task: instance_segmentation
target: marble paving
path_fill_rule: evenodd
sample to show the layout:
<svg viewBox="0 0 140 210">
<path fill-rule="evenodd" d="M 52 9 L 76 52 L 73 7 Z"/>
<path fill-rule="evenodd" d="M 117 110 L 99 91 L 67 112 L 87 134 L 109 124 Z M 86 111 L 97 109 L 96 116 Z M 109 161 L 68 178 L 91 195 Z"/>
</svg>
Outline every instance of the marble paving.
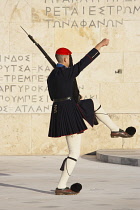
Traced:
<svg viewBox="0 0 140 210">
<path fill-rule="evenodd" d="M 84 210 L 88 209 L 103 210 L 139 210 L 140 204 L 140 185 L 139 180 L 140 168 L 131 166 L 111 164 L 109 163 L 103 163 L 98 161 L 95 156 L 86 155 L 79 158 L 75 169 L 69 181 L 68 186 L 76 182 L 82 182 L 83 188 L 80 194 L 73 196 L 58 196 L 54 195 L 54 191 L 57 185 L 61 172 L 60 173 L 59 168 L 65 156 L 1 156 L 0 161 L 1 165 L 0 170 L 0 210 L 27 210 L 56 209 L 65 210 L 63 209 L 71 210 L 69 209 L 78 210 L 76 209 Z"/>
</svg>

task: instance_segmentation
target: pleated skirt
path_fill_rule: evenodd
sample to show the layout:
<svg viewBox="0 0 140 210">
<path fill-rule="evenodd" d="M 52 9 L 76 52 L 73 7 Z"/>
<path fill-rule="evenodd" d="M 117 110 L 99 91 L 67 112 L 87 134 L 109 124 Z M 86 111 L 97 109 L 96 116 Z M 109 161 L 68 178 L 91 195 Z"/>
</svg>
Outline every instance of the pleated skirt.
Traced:
<svg viewBox="0 0 140 210">
<path fill-rule="evenodd" d="M 58 102 L 54 102 L 52 106 L 51 118 L 50 121 L 49 132 L 48 136 L 51 137 L 58 137 L 70 135 L 78 133 L 82 133 L 83 131 L 87 129 L 87 127 L 84 122 L 82 114 L 79 109 L 77 105 L 74 100 L 65 100 L 67 101 Z"/>
<path fill-rule="evenodd" d="M 87 121 L 92 128 L 94 125 L 98 125 L 98 123 L 94 110 L 94 104 L 92 99 L 83 99 L 85 100 L 80 100 L 77 105 L 82 115 L 83 119 Z"/>
</svg>

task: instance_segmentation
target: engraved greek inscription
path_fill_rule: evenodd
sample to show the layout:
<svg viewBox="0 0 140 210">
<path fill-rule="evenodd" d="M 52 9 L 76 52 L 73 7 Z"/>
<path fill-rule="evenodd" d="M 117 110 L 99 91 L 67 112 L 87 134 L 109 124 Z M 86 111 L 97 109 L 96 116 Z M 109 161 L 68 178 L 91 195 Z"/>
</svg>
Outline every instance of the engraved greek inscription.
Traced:
<svg viewBox="0 0 140 210">
<path fill-rule="evenodd" d="M 15 73 L 15 67 L 17 67 L 17 65 L 11 65 L 13 73 L 14 71 Z"/>
<path fill-rule="evenodd" d="M 89 9 L 89 15 L 96 15 L 96 8 L 95 10 L 96 6 L 90 6 Z"/>
<path fill-rule="evenodd" d="M 0 106 L 0 112 L 3 113 L 7 113 L 8 111 L 8 106 Z"/>
<path fill-rule="evenodd" d="M 62 7 L 64 10 L 64 15 L 67 16 L 68 15 L 68 11 L 69 7 Z"/>
<path fill-rule="evenodd" d="M 8 57 L 6 55 L 4 60 L 6 63 L 8 59 L 9 62 L 10 58 L 10 54 Z"/>
<path fill-rule="evenodd" d="M 17 62 L 17 60 L 14 55 L 11 60 L 11 62 Z"/>
<path fill-rule="evenodd" d="M 47 112 L 51 110 L 51 105 L 45 106 L 41 106 L 43 107 L 39 106 L 35 107 L 26 105 L 20 105 L 22 106 L 17 106 L 14 111 L 16 113 L 43 113 Z M 4 110 L 2 106 L 2 108 L 0 106 L 0 113 L 2 109 L 3 111 Z M 6 112 L 6 107 L 5 110 Z"/>
<path fill-rule="evenodd" d="M 96 25 L 94 21 L 92 20 L 89 26 L 89 28 L 93 26 L 96 28 Z"/>
<path fill-rule="evenodd" d="M 111 16 L 114 10 L 113 10 L 115 8 L 115 6 L 107 6 L 107 8 L 109 8 L 109 13 Z M 112 10 L 113 10 L 113 11 Z"/>
<path fill-rule="evenodd" d="M 75 14 L 78 15 L 78 12 L 76 8 L 74 8 L 71 14 L 71 16 Z"/>
<path fill-rule="evenodd" d="M 2 81 L 4 82 L 0 84 L 0 100 L 4 106 L 1 105 L 0 109 L 0 113 L 39 113 L 50 112 L 51 110 L 51 105 L 49 105 L 43 106 L 43 103 L 50 103 L 50 100 L 48 96 L 48 91 L 47 87 L 46 78 L 48 77 L 47 73 L 48 73 L 53 69 L 49 66 L 46 66 L 42 65 L 32 66 L 31 60 L 32 60 L 30 55 L 19 55 L 15 54 L 17 55 L 0 55 L 0 73 L 2 73 L 2 76 L 0 76 L 0 82 Z M 37 74 L 35 73 L 39 72 L 42 74 Z M 36 71 L 33 75 L 33 70 Z M 38 106 L 35 105 L 38 104 Z"/>
<path fill-rule="evenodd" d="M 134 13 L 139 12 L 140 8 L 140 6 L 137 8 L 135 5 L 134 7 L 133 14 L 136 14 Z"/>
<path fill-rule="evenodd" d="M 51 12 L 51 8 L 50 7 L 46 7 L 46 14 L 47 16 L 49 12 L 50 13 Z"/>
<path fill-rule="evenodd" d="M 80 25 L 83 27 L 87 26 L 87 22 L 84 20 L 82 21 L 81 21 Z"/>
<path fill-rule="evenodd" d="M 105 6 L 101 7 L 98 9 L 102 11 L 99 11 L 100 14 L 105 15 L 105 13 L 102 13 L 106 10 L 105 9 L 104 10 Z"/>
<path fill-rule="evenodd" d="M 22 65 L 20 66 L 19 67 L 19 71 L 23 72 L 23 65 Z"/>
<path fill-rule="evenodd" d="M 20 112 L 21 113 L 22 112 L 19 106 L 15 109 L 15 113 Z"/>
<path fill-rule="evenodd" d="M 124 13 L 128 13 L 127 12 L 131 14 L 132 12 L 131 8 L 128 6 L 126 7 L 125 8 Z"/>
<path fill-rule="evenodd" d="M 63 28 L 68 27 L 72 28 L 89 27 L 89 28 L 93 27 L 97 28 L 102 26 L 107 27 L 119 27 L 121 21 L 121 26 L 123 23 L 122 19 L 124 14 L 131 15 L 131 16 L 139 13 L 140 9 L 140 7 L 130 3 L 132 2 L 136 2 L 137 1 L 133 0 L 130 2 L 129 0 L 130 4 L 129 6 L 126 6 L 122 3 L 127 0 L 111 0 L 109 1 L 105 0 L 106 2 L 110 2 L 111 5 L 104 5 L 98 6 L 98 3 L 96 6 L 91 4 L 91 5 L 84 6 L 78 7 L 74 7 L 72 8 L 68 3 L 67 1 L 67 5 L 60 7 L 50 6 L 47 10 L 46 16 L 48 16 L 50 12 L 54 15 L 54 19 L 45 19 L 45 20 L 48 24 L 48 28 Z M 61 16 L 63 17 L 68 16 L 71 18 L 64 20 L 66 21 L 55 19 L 55 16 Z M 75 19 L 79 16 L 83 16 L 87 17 L 83 20 Z M 98 2 L 103 2 L 101 1 L 95 0 L 91 0 L 86 2 L 91 2 L 97 3 Z M 94 16 L 95 18 L 89 22 L 88 15 L 89 17 Z M 118 18 L 114 19 L 113 16 L 114 14 L 117 18 L 117 15 L 119 15 Z M 115 5 L 115 1 L 120 3 L 119 5 Z M 80 0 L 76 2 L 85 2 L 87 1 L 85 1 Z M 105 16 L 104 20 L 101 20 L 102 16 Z M 110 16 L 110 18 L 107 17 Z"/>
<path fill-rule="evenodd" d="M 5 97 L 5 101 L 8 102 L 10 101 L 10 97 Z"/>
<path fill-rule="evenodd" d="M 122 11 L 123 7 L 121 6 L 117 6 L 117 14 L 118 14 Z"/>
<path fill-rule="evenodd" d="M 100 25 L 104 25 L 105 27 L 105 19 L 102 21 L 104 22 L 98 21 L 98 27 L 99 29 Z"/>
<path fill-rule="evenodd" d="M 10 63 L 10 62 L 14 63 L 26 61 L 25 62 L 27 61 L 30 62 L 31 60 L 30 59 L 30 55 L 0 55 L 0 62 Z"/>
<path fill-rule="evenodd" d="M 115 24 L 116 28 L 118 25 L 123 25 L 123 19 L 120 21 L 116 20 Z"/>
<path fill-rule="evenodd" d="M 77 27 L 78 29 L 78 26 L 75 20 L 74 20 L 72 24 L 71 29 L 73 27 Z"/>
<path fill-rule="evenodd" d="M 6 68 L 6 71 L 7 73 L 10 66 L 3 66 Z"/>
<path fill-rule="evenodd" d="M 83 14 L 85 14 L 85 8 L 83 6 Z"/>
<path fill-rule="evenodd" d="M 39 102 L 43 102 L 43 96 L 39 96 Z"/>
<path fill-rule="evenodd" d="M 38 72 L 43 71 L 43 66 L 38 66 Z"/>
<path fill-rule="evenodd" d="M 23 56 L 18 56 L 18 60 L 21 61 L 23 61 Z"/>
<path fill-rule="evenodd" d="M 37 102 L 37 95 L 33 95 L 32 97 L 32 101 L 33 103 Z"/>
<path fill-rule="evenodd" d="M 29 71 L 30 72 L 31 71 L 29 67 L 30 66 L 26 66 L 24 72 Z"/>
<path fill-rule="evenodd" d="M 108 20 L 107 23 L 107 27 L 111 25 L 113 28 L 114 26 L 114 22 L 112 20 Z"/>
<path fill-rule="evenodd" d="M 55 7 L 54 10 L 54 16 L 60 16 L 60 7 Z"/>
<path fill-rule="evenodd" d="M 50 28 L 50 22 L 51 22 L 53 21 L 48 19 L 44 21 L 48 22 L 47 23 L 48 28 Z"/>
<path fill-rule="evenodd" d="M 68 22 L 62 22 L 62 28 L 66 27 L 64 26 L 69 26 L 70 25 L 70 21 L 66 21 Z"/>
<path fill-rule="evenodd" d="M 61 28 L 61 24 L 60 21 L 54 21 L 53 29 L 54 28 L 57 26 L 60 28 Z"/>
</svg>

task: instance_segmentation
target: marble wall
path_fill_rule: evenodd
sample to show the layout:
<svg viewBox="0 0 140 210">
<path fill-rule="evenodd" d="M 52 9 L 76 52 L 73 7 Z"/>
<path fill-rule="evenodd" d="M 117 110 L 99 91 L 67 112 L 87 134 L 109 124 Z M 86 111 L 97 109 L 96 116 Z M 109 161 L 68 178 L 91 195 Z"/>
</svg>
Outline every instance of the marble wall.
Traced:
<svg viewBox="0 0 140 210">
<path fill-rule="evenodd" d="M 136 135 L 130 139 L 114 139 L 110 138 L 110 130 L 102 123 L 92 128 L 87 125 L 89 129 L 83 134 L 82 141 L 81 154 L 89 153 L 101 149 L 140 148 L 140 128 L 139 124 L 140 120 L 140 73 L 139 69 L 140 63 L 140 7 L 139 0 L 37 0 L 4 0 L 0 2 L 0 36 L 1 40 L 0 45 L 0 144 L 0 155 L 63 155 L 68 153 L 65 137 L 52 139 L 48 137 L 48 131 L 51 107 L 52 103 L 49 98 L 46 84 L 46 80 L 52 68 L 44 56 L 30 40 L 20 26 L 22 26 L 47 52 L 55 61 L 54 53 L 58 47 L 63 47 L 70 48 L 73 53 L 74 62 L 76 62 L 100 41 L 104 38 L 110 38 L 110 45 L 101 49 L 101 55 L 79 75 L 77 79 L 81 95 L 85 98 L 97 98 L 111 118 L 119 127 L 124 129 L 129 126 L 135 126 L 137 130 Z"/>
</svg>

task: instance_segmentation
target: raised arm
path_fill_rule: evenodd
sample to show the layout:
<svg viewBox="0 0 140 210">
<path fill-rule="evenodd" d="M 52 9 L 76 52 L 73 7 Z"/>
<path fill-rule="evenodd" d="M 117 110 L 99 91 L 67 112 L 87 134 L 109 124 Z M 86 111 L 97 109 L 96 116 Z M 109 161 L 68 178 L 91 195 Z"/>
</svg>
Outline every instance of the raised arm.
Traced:
<svg viewBox="0 0 140 210">
<path fill-rule="evenodd" d="M 108 39 L 104 39 L 99 43 L 89 52 L 77 63 L 73 66 L 74 67 L 68 68 L 67 74 L 68 72 L 69 77 L 73 77 L 73 78 L 78 76 L 81 71 L 85 68 L 100 54 L 99 49 L 100 51 L 101 47 L 107 46 L 109 44 L 109 40 Z"/>
<path fill-rule="evenodd" d="M 107 46 L 109 43 L 109 39 L 104 38 L 106 39 L 104 39 L 94 47 L 99 51 L 101 48 L 102 47 Z"/>
</svg>

